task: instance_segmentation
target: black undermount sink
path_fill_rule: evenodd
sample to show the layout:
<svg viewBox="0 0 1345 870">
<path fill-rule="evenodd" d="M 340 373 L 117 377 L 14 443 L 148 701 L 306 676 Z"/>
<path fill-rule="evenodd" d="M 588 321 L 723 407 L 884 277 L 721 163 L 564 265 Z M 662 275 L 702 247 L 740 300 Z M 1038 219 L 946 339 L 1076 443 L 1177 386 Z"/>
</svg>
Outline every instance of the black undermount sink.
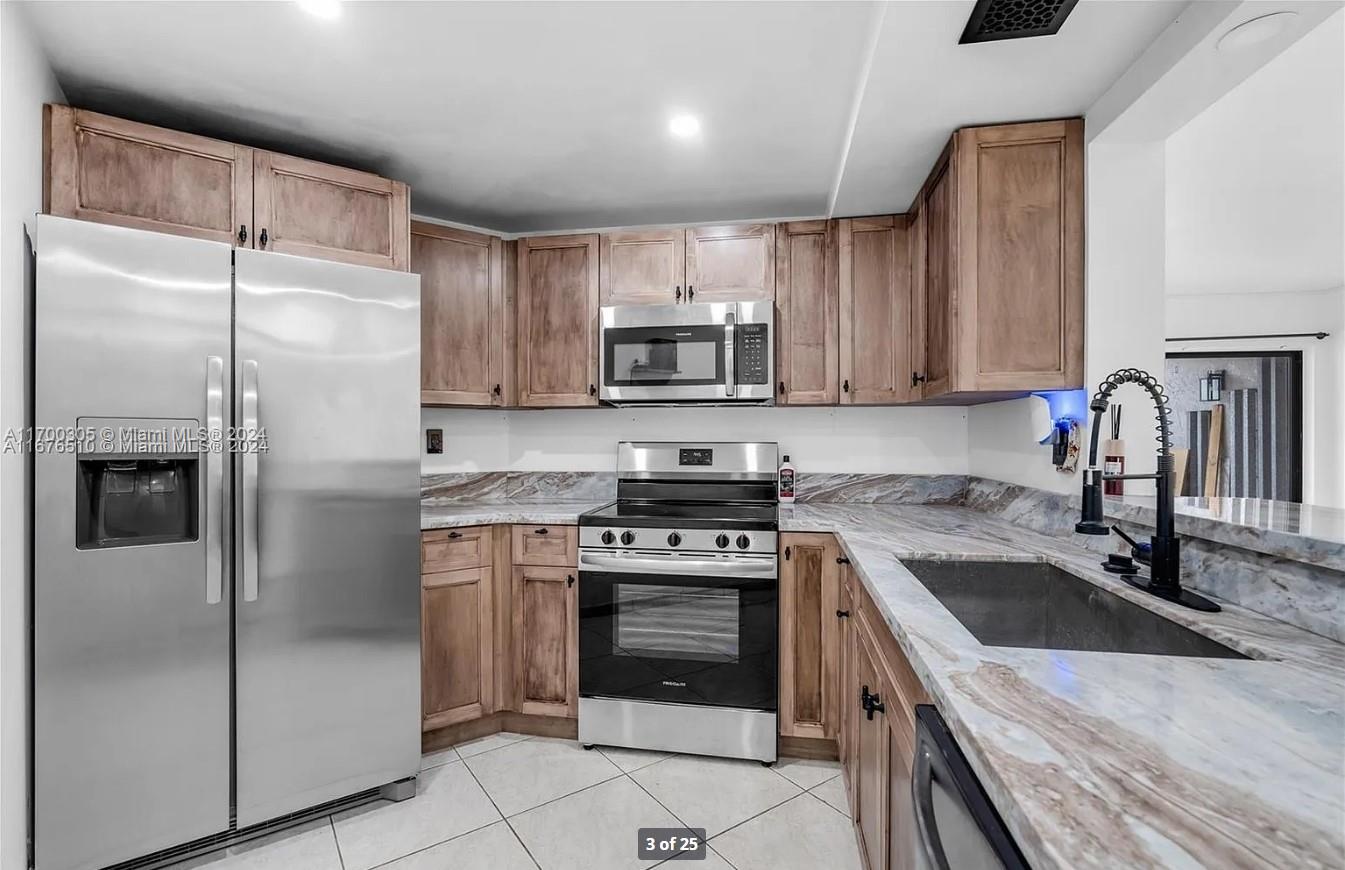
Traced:
<svg viewBox="0 0 1345 870">
<path fill-rule="evenodd" d="M 993 646 L 1241 659 L 1249 657 L 1047 563 L 932 560 L 903 560 L 902 564 L 984 645 Z"/>
</svg>

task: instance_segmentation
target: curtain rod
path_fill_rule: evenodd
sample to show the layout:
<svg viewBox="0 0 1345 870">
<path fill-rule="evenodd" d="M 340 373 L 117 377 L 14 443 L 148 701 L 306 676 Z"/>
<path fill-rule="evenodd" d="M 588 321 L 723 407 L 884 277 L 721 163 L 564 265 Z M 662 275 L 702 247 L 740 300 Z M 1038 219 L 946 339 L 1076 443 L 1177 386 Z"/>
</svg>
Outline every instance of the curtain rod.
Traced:
<svg viewBox="0 0 1345 870">
<path fill-rule="evenodd" d="M 1177 337 L 1164 339 L 1168 342 L 1186 342 L 1255 339 L 1289 338 L 1310 337 L 1320 340 L 1326 339 L 1331 333 L 1320 332 L 1291 333 L 1269 334 L 1241 335 L 1211 336 Z"/>
</svg>

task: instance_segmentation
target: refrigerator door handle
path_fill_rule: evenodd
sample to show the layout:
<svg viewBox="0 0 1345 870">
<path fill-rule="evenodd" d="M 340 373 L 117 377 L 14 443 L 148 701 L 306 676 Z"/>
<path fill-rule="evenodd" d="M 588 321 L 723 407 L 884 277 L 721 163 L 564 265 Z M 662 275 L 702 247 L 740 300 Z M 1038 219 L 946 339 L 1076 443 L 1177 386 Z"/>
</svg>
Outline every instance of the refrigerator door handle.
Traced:
<svg viewBox="0 0 1345 870">
<path fill-rule="evenodd" d="M 207 441 L 202 445 L 205 465 L 205 514 L 206 604 L 217 604 L 222 600 L 223 570 L 223 458 L 221 452 L 223 448 L 223 359 L 218 356 L 207 356 L 206 415 Z"/>
<path fill-rule="evenodd" d="M 243 360 L 241 370 L 241 423 L 244 441 L 241 456 L 241 488 L 240 499 L 242 527 L 242 572 L 243 600 L 248 603 L 258 599 L 258 439 L 256 435 L 258 407 L 258 363 L 254 360 Z"/>
</svg>

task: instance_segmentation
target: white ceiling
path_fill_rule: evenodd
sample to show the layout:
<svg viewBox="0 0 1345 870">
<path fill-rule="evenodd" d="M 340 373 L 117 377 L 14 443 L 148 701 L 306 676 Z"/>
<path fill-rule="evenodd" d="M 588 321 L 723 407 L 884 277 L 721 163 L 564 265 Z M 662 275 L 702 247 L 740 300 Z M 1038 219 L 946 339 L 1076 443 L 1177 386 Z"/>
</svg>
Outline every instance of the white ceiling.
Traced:
<svg viewBox="0 0 1345 870">
<path fill-rule="evenodd" d="M 72 104 L 366 168 L 410 182 L 415 213 L 511 232 L 828 214 L 903 212 L 950 132 L 959 125 L 1081 115 L 1179 12 L 1183 0 L 1082 0 L 1056 37 L 958 46 L 973 1 L 882 3 L 835 2 L 701 3 L 346 3 L 338 21 L 317 20 L 290 3 L 29 3 L 28 15 Z M 667 135 L 667 117 L 678 110 L 700 115 L 704 134 L 691 143 Z"/>
<path fill-rule="evenodd" d="M 1168 138 L 1166 145 L 1166 285 L 1171 294 L 1326 290 L 1345 284 L 1345 11 L 1338 11 Z"/>
</svg>

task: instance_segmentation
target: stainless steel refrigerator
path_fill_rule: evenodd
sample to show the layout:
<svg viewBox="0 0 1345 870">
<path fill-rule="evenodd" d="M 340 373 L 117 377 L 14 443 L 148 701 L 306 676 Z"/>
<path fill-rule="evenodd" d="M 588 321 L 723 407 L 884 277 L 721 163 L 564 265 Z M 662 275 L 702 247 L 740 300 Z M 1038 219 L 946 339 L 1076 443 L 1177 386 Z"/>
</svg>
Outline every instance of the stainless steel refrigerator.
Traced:
<svg viewBox="0 0 1345 870">
<path fill-rule="evenodd" d="M 232 247 L 225 244 L 42 215 L 36 218 L 34 536 L 33 611 L 33 833 L 36 870 L 96 868 L 249 828 L 342 799 L 412 795 L 419 766 L 419 276 Z M 182 440 L 193 428 L 228 436 L 235 426 L 264 433 L 233 453 Z"/>
</svg>

